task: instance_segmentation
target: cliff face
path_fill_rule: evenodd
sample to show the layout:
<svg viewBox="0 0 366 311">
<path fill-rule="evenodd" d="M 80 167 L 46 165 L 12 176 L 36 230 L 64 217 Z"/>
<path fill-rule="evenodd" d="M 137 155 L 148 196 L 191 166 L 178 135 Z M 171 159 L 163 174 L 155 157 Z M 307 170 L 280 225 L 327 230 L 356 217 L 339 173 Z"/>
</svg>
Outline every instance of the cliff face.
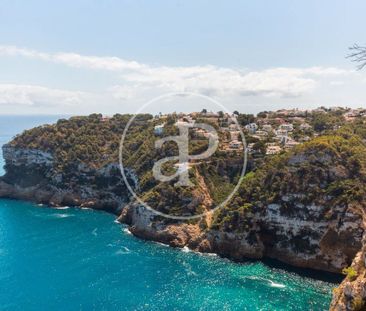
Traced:
<svg viewBox="0 0 366 311">
<path fill-rule="evenodd" d="M 354 207 L 337 207 L 333 209 L 334 214 L 331 219 L 322 218 L 321 214 L 327 211 L 329 207 L 314 205 L 302 205 L 289 213 L 278 204 L 269 204 L 266 208 L 251 212 L 246 214 L 246 225 L 245 230 L 234 231 L 225 229 L 221 227 L 216 228 L 206 227 L 206 222 L 201 222 L 197 224 L 177 223 L 167 223 L 152 212 L 137 204 L 129 204 L 124 209 L 119 219 L 131 226 L 131 233 L 146 239 L 156 240 L 177 247 L 187 246 L 201 252 L 217 253 L 223 256 L 239 261 L 248 258 L 257 258 L 270 257 L 295 266 L 339 273 L 346 267 L 350 265 L 356 254 L 360 250 L 363 231 L 362 217 Z"/>
<path fill-rule="evenodd" d="M 64 206 L 68 205 L 103 209 L 113 213 L 119 214 L 121 209 L 129 199 L 128 193 L 122 181 L 118 163 L 110 163 L 98 169 L 95 169 L 80 162 L 77 166 L 77 177 L 68 178 L 68 183 L 64 182 L 65 176 L 60 172 L 55 171 L 53 155 L 47 152 L 35 149 L 16 148 L 10 145 L 3 145 L 3 155 L 6 165 L 6 175 L 0 179 L 0 196 L 4 197 L 28 200 L 53 206 Z M 130 174 L 132 185 L 136 180 L 134 175 Z"/>
<path fill-rule="evenodd" d="M 366 171 L 365 146 L 360 138 L 346 133 L 320 137 L 288 153 L 272 158 L 254 171 L 247 174 L 238 192 L 228 205 L 214 213 L 208 212 L 204 218 L 188 222 L 166 219 L 132 201 L 122 180 L 116 155 L 110 146 L 117 142 L 121 131 L 119 119 L 106 124 L 93 117 L 86 120 L 63 121 L 55 127 L 37 129 L 35 133 L 26 133 L 3 147 L 6 173 L 0 180 L 0 197 L 23 199 L 56 206 L 69 205 L 103 209 L 119 215 L 119 220 L 130 225 L 130 231 L 138 237 L 158 241 L 177 247 L 187 247 L 202 252 L 213 252 L 239 261 L 248 258 L 259 258 L 270 257 L 295 266 L 339 273 L 351 264 L 357 276 L 348 277 L 334 293 L 332 305 L 333 310 L 349 310 L 366 302 L 365 242 L 363 238 L 365 226 Z M 222 183 L 236 178 L 226 159 L 216 158 L 216 164 L 190 169 L 190 175 L 196 186 L 194 190 L 179 192 L 172 184 L 156 185 L 149 173 L 149 166 L 154 158 L 152 143 L 144 144 L 148 133 L 136 128 L 134 137 L 126 145 L 134 151 L 129 153 L 126 172 L 131 185 L 146 194 L 146 199 L 160 211 L 175 211 L 195 214 L 207 211 L 221 195 Z M 92 153 L 85 154 L 90 142 L 98 147 Z M 114 132 L 113 143 L 106 143 L 106 137 Z M 172 150 L 166 149 L 160 157 L 172 155 Z M 183 202 L 183 209 L 176 206 L 177 201 Z M 219 172 L 221 179 L 217 178 L 214 172 Z M 80 132 L 81 139 L 73 133 Z"/>
<path fill-rule="evenodd" d="M 365 310 L 366 310 L 366 232 L 364 232 L 362 240 L 362 246 L 358 253 L 355 256 L 351 266 L 345 270 L 346 277 L 338 288 L 335 288 L 333 292 L 333 297 L 330 308 L 331 311 Z M 364 210 L 360 211 L 363 217 L 363 225 L 365 228 L 366 222 L 366 215 Z"/>
</svg>

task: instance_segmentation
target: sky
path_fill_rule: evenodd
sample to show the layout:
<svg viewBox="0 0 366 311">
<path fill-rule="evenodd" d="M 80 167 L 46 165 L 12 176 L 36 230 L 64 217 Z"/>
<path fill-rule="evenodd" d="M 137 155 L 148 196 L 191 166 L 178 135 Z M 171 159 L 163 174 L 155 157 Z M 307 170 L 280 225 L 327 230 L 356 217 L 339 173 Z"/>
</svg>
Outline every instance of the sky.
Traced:
<svg viewBox="0 0 366 311">
<path fill-rule="evenodd" d="M 230 111 L 236 110 L 247 113 L 286 108 L 309 109 L 324 106 L 366 107 L 366 71 L 356 71 L 356 65 L 346 58 L 348 48 L 355 43 L 366 46 L 366 1 L 360 0 L 254 1 L 158 0 L 52 1 L 33 1 L 0 0 L 0 114 L 87 114 L 95 112 L 107 114 L 136 112 L 148 102 L 164 94 L 185 92 L 209 96 L 213 101 L 197 96 L 185 96 L 186 102 L 172 98 L 168 105 L 156 101 L 144 109 L 148 112 L 190 111 L 203 109 L 223 110 L 212 102 L 218 102 Z"/>
</svg>

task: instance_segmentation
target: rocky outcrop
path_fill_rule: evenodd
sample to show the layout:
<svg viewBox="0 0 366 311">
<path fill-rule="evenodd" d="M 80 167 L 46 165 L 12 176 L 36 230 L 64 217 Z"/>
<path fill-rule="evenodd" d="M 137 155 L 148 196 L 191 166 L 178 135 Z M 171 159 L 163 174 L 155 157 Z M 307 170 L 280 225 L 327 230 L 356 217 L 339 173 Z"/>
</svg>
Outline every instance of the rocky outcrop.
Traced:
<svg viewBox="0 0 366 311">
<path fill-rule="evenodd" d="M 6 164 L 6 175 L 0 179 L 0 196 L 10 198 L 32 201 L 53 206 L 77 206 L 98 209 L 102 209 L 119 215 L 122 208 L 129 200 L 128 193 L 122 181 L 118 163 L 110 163 L 98 169 L 94 169 L 80 162 L 77 166 L 77 179 L 73 178 L 64 183 L 64 174 L 56 171 L 54 167 L 53 156 L 49 153 L 34 149 L 15 148 L 9 145 L 3 145 L 3 154 Z M 136 183 L 137 179 L 131 170 L 128 175 L 131 180 L 132 185 Z"/>
<path fill-rule="evenodd" d="M 364 233 L 362 241 L 362 246 L 360 250 L 356 255 L 350 267 L 344 270 L 346 277 L 340 285 L 340 286 L 333 290 L 333 296 L 330 308 L 331 311 L 345 311 L 366 310 L 366 233 Z M 359 210 L 363 217 L 363 221 L 362 225 L 365 229 L 366 223 L 366 216 L 363 210 Z"/>
</svg>

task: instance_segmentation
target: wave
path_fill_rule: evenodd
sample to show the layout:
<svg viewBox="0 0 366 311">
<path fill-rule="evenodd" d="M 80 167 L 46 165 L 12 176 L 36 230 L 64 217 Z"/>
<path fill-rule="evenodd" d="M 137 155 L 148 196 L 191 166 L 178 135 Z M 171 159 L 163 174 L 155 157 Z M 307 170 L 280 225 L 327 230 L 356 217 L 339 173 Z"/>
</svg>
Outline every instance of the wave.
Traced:
<svg viewBox="0 0 366 311">
<path fill-rule="evenodd" d="M 269 280 L 271 288 L 272 287 L 283 288 L 287 287 L 285 285 L 280 283 L 276 283 L 270 280 Z"/>
<path fill-rule="evenodd" d="M 132 234 L 129 230 L 128 228 L 123 228 L 123 232 L 130 235 Z"/>
<path fill-rule="evenodd" d="M 191 250 L 186 246 L 184 246 L 181 250 L 184 252 L 189 253 L 187 252 L 191 252 Z"/>
<path fill-rule="evenodd" d="M 131 250 L 124 246 L 123 245 L 122 249 L 117 250 L 115 253 L 117 255 L 123 255 L 131 253 Z"/>
<path fill-rule="evenodd" d="M 97 233 L 97 228 L 95 228 L 92 232 L 93 235 L 95 236 L 99 235 Z"/>
<path fill-rule="evenodd" d="M 262 277 L 256 276 L 246 276 L 245 278 L 253 280 L 258 280 L 268 283 L 270 287 L 281 288 L 285 288 L 286 286 L 286 285 L 279 283 L 277 283 L 273 281 Z"/>
<path fill-rule="evenodd" d="M 59 207 L 54 207 L 54 209 L 61 210 L 65 210 L 71 208 L 68 206 L 61 206 Z"/>
<path fill-rule="evenodd" d="M 68 214 L 64 213 L 62 214 L 55 214 L 51 215 L 51 217 L 56 218 L 66 218 L 75 216 L 72 214 Z"/>
<path fill-rule="evenodd" d="M 211 253 L 207 252 L 208 253 L 204 252 L 197 252 L 199 251 L 195 252 L 199 255 L 204 256 L 213 257 L 217 257 L 219 256 L 215 253 Z"/>
</svg>

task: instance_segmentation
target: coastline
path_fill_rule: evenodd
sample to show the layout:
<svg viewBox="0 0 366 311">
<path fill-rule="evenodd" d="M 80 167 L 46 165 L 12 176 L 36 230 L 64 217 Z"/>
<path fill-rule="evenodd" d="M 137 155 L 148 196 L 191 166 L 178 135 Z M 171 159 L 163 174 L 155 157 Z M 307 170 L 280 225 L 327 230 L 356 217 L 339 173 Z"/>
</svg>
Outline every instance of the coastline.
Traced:
<svg viewBox="0 0 366 311">
<path fill-rule="evenodd" d="M 121 227 L 125 226 L 122 231 L 127 234 L 144 241 L 154 243 L 166 247 L 179 250 L 183 252 L 196 254 L 202 256 L 213 257 L 218 257 L 224 260 L 228 260 L 231 262 L 240 264 L 243 263 L 254 263 L 259 261 L 265 264 L 269 267 L 275 268 L 298 274 L 298 275 L 316 280 L 319 280 L 339 285 L 344 277 L 340 273 L 324 271 L 317 269 L 313 269 L 310 267 L 298 267 L 271 257 L 255 258 L 246 257 L 240 260 L 218 253 L 208 252 L 190 248 L 188 245 L 180 246 L 170 243 L 165 243 L 158 240 L 150 239 L 134 234 L 129 225 L 121 221 L 116 217 L 114 222 L 120 224 Z M 60 211 L 69 209 L 92 210 L 103 212 L 116 216 L 116 213 L 111 212 L 111 210 L 91 207 L 73 206 L 62 206 L 39 203 L 33 200 L 25 200 L 20 198 L 10 197 L 0 197 L 0 199 L 15 201 L 26 202 L 35 204 L 41 208 L 47 208 Z"/>
<path fill-rule="evenodd" d="M 77 208 L 82 210 L 89 209 L 106 212 L 116 216 L 115 222 L 127 226 L 124 230 L 137 238 L 166 246 L 186 251 L 209 256 L 217 256 L 237 263 L 261 261 L 266 263 L 270 266 L 277 267 L 282 267 L 289 271 L 291 271 L 314 279 L 318 279 L 340 284 L 343 278 L 344 278 L 340 272 L 334 271 L 326 271 L 314 268 L 310 265 L 306 266 L 297 266 L 270 256 L 259 257 L 253 256 L 239 257 L 232 257 L 226 253 L 215 252 L 211 252 L 209 248 L 200 248 L 198 249 L 196 245 L 188 243 L 186 244 L 181 244 L 177 243 L 173 240 L 167 240 L 163 238 L 154 238 L 154 236 L 143 234 L 140 232 L 135 230 L 133 226 L 130 225 L 128 221 L 124 221 L 120 214 L 112 208 L 100 208 L 104 205 L 92 205 L 88 200 L 89 204 L 73 205 L 67 205 L 63 206 L 57 204 L 53 201 L 47 202 L 42 201 L 42 203 L 34 197 L 24 196 L 23 195 L 3 196 L 0 191 L 0 199 L 6 199 L 18 201 L 24 201 L 34 203 L 40 206 L 58 210 L 62 210 L 72 208 Z M 0 189 L 4 189 L 1 186 L 2 181 L 0 176 Z"/>
</svg>

